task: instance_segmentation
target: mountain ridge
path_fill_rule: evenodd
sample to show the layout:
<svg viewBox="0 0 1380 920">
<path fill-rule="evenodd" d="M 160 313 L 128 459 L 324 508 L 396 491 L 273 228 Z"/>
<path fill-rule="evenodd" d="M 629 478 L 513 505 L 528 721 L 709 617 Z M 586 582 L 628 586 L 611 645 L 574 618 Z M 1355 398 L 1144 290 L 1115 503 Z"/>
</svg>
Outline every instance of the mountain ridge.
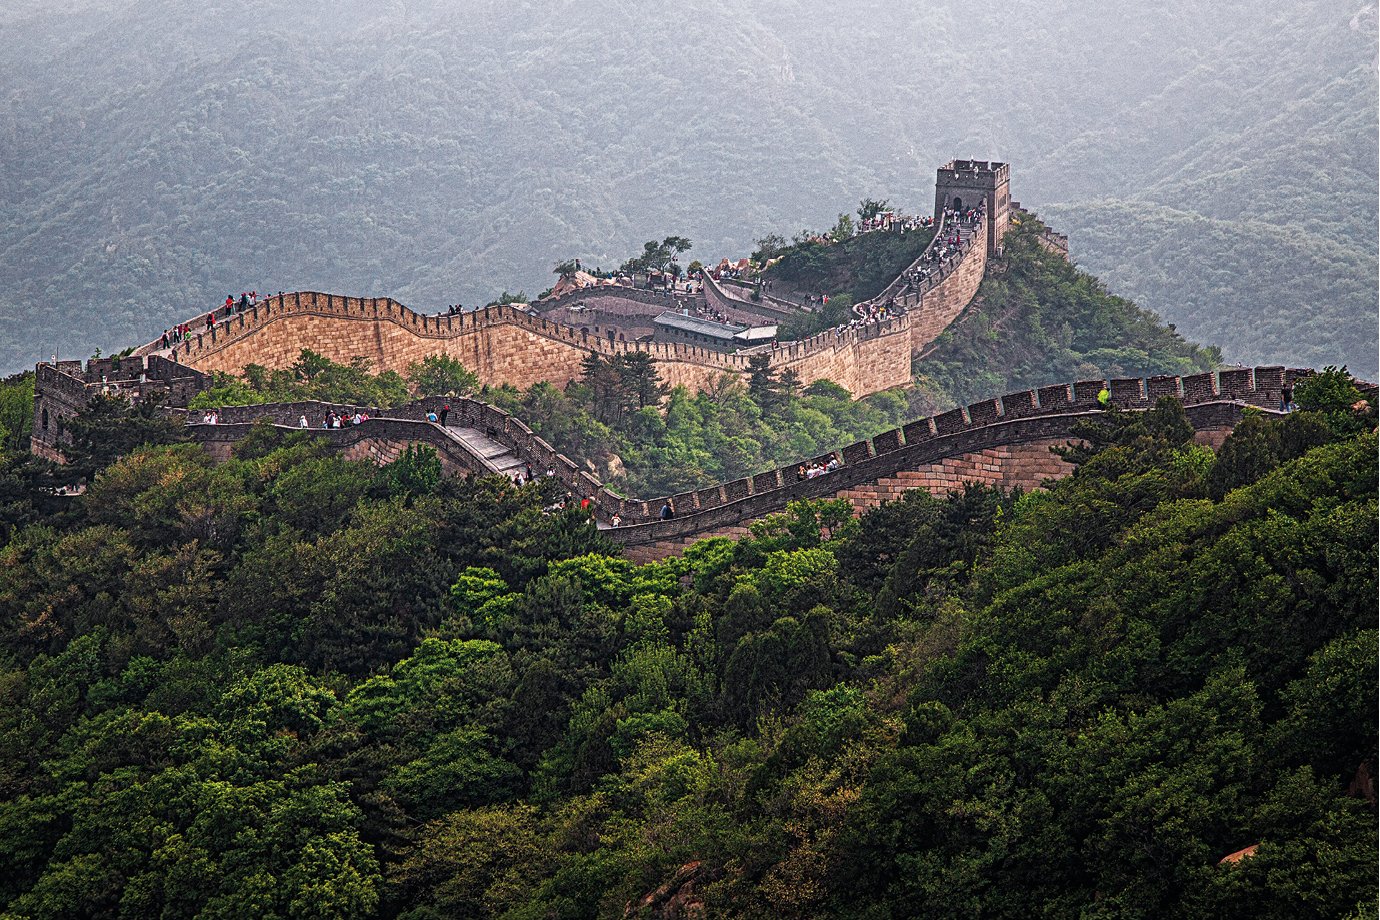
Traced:
<svg viewBox="0 0 1380 920">
<path fill-rule="evenodd" d="M 1294 226 L 1303 237 L 1357 240 L 1357 258 L 1324 269 L 1347 293 L 1339 302 L 1313 291 L 1308 306 L 1365 333 L 1375 329 L 1374 266 L 1375 135 L 1374 37 L 1327 4 L 1313 1 L 1264 17 L 1255 4 L 1178 1 L 1118 18 L 1082 2 L 1001 13 L 946 4 L 915 12 L 855 1 L 824 12 L 806 4 L 765 1 L 746 9 L 704 1 L 683 31 L 632 5 L 593 2 L 577 16 L 477 5 L 461 27 L 441 3 L 379 8 L 347 3 L 325 24 L 282 3 L 249 3 L 203 16 L 173 4 L 133 1 L 12 14 L 13 41 L 0 55 L 13 90 L 0 100 L 0 156 L 16 167 L 0 177 L 0 367 L 17 369 L 53 351 L 82 354 L 112 336 L 95 333 L 101 323 L 145 339 L 179 314 L 242 289 L 333 289 L 399 297 L 424 309 L 487 301 L 504 289 L 542 290 L 548 264 L 579 254 L 594 264 L 618 263 L 645 238 L 679 232 L 697 241 L 692 258 L 749 253 L 754 235 L 825 226 L 861 196 L 887 197 L 911 211 L 929 210 L 929 169 L 954 153 L 1012 161 L 1015 197 L 1058 220 L 1084 264 L 1197 339 L 1215 312 L 1244 317 L 1237 303 L 1186 303 L 1186 278 L 1155 287 L 1116 270 L 1156 244 L 1133 209 L 1168 206 L 1226 219 L 1245 213 Z M 1238 283 L 1242 300 L 1288 283 L 1284 269 L 1256 261 Z M 1295 345 L 1292 336 L 1257 343 L 1216 342 L 1251 364 Z M 1329 358 L 1373 377 L 1373 334 Z M 1112 223 L 1084 224 L 1084 204 L 1110 198 L 1131 202 Z M 1242 261 L 1229 237 L 1197 239 L 1205 261 Z"/>
</svg>

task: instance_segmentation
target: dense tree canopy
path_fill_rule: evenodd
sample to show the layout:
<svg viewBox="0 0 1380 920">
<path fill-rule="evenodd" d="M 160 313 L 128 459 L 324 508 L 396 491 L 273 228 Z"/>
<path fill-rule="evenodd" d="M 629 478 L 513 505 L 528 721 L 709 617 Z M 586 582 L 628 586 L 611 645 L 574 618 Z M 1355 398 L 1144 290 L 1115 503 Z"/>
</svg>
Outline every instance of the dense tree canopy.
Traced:
<svg viewBox="0 0 1380 920">
<path fill-rule="evenodd" d="M 1011 495 L 975 487 L 942 499 L 915 491 L 854 521 L 843 502 L 802 503 L 754 525 L 748 538 L 703 540 L 678 557 L 638 567 L 619 557 L 578 511 L 551 511 L 543 480 L 519 489 L 502 479 L 437 479 L 420 453 L 381 469 L 335 457 L 309 432 L 258 431 L 218 466 L 196 444 L 124 445 L 120 459 L 103 458 L 87 492 L 45 515 L 31 511 L 54 497 L 18 474 L 6 488 L 30 501 L 0 506 L 0 911 L 14 917 L 548 917 L 669 916 L 670 904 L 696 902 L 722 917 L 1102 916 L 1335 918 L 1373 910 L 1375 883 L 1377 484 L 1375 410 L 1337 370 L 1299 388 L 1300 411 L 1283 417 L 1249 416 L 1216 455 L 1198 445 L 1174 401 L 1145 414 L 1108 413 L 1068 455 L 1077 471 L 1045 492 Z M 6 453 L 7 470 L 35 464 Z"/>
</svg>

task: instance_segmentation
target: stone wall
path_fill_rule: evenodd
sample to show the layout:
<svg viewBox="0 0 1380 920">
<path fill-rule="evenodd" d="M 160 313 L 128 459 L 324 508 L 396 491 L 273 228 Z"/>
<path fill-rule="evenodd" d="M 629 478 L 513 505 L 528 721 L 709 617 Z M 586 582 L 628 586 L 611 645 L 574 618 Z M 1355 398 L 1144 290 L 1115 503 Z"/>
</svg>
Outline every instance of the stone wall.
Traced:
<svg viewBox="0 0 1380 920">
<path fill-rule="evenodd" d="M 989 252 L 994 252 L 1008 228 L 1011 206 L 1009 191 L 1009 164 L 988 161 L 954 160 L 936 170 L 936 216 L 952 204 L 955 197 L 960 198 L 965 209 L 975 207 L 979 200 L 986 200 L 988 219 L 986 241 Z"/>
<path fill-rule="evenodd" d="M 646 522 L 612 532 L 611 537 L 626 545 L 673 543 L 697 535 L 710 534 L 784 508 L 791 499 L 831 497 L 866 484 L 898 477 L 902 471 L 922 474 L 914 482 L 930 479 L 937 488 L 948 488 L 969 474 L 977 480 L 1032 487 L 1047 476 L 1063 471 L 1045 448 L 1074 437 L 1073 428 L 1080 420 L 1100 413 L 1095 396 L 1106 387 L 1115 405 L 1132 410 L 1148 409 L 1163 395 L 1182 400 L 1202 442 L 1219 444 L 1248 405 L 1277 411 L 1281 386 L 1309 372 L 1263 367 L 1189 376 L 1082 381 L 1009 394 L 914 422 L 839 450 L 845 464 L 838 470 L 812 480 L 795 482 L 795 464 L 705 490 L 670 497 L 679 514 L 672 521 L 646 520 L 664 500 L 626 501 L 621 511 L 624 520 Z M 943 460 L 974 455 L 946 466 Z M 982 453 L 1008 447 L 1007 452 Z"/>
<path fill-rule="evenodd" d="M 884 502 L 900 500 L 908 490 L 923 489 L 940 496 L 961 490 L 969 482 L 1007 489 L 1018 488 L 1028 491 L 1044 487 L 1049 480 L 1062 478 L 1072 472 L 1073 466 L 1051 452 L 1050 447 L 1066 444 L 1067 439 L 1048 439 L 984 449 L 918 465 L 916 470 L 900 470 L 893 475 L 841 490 L 822 497 L 849 499 L 855 517 L 879 507 Z M 639 564 L 678 555 L 695 542 L 714 537 L 741 538 L 749 533 L 749 522 L 741 522 L 675 538 L 624 546 L 625 557 Z"/>
<path fill-rule="evenodd" d="M 956 267 L 949 272 L 938 285 L 922 294 L 918 304 L 909 309 L 911 353 L 918 354 L 945 330 L 973 300 L 984 276 L 987 259 L 987 248 L 979 243 L 970 247 Z"/>
<path fill-rule="evenodd" d="M 313 429 L 310 434 L 324 439 L 343 456 L 349 459 L 369 460 L 381 465 L 397 461 L 410 446 L 423 445 L 435 448 L 446 475 L 474 473 L 482 475 L 491 472 L 480 458 L 468 450 L 464 444 L 437 425 L 423 421 L 392 419 L 371 419 L 361 424 L 338 429 Z M 224 461 L 232 456 L 234 446 L 254 429 L 251 421 L 215 425 L 195 424 L 188 427 L 192 439 L 202 445 L 215 460 Z"/>
<path fill-rule="evenodd" d="M 342 363 L 364 357 L 375 370 L 391 369 L 404 374 L 409 365 L 435 353 L 456 358 L 490 385 L 510 384 L 523 389 L 543 380 L 562 386 L 581 375 L 581 361 L 591 352 L 610 355 L 636 350 L 652 354 L 666 383 L 701 390 L 722 373 L 740 374 L 747 370 L 748 356 L 683 345 L 618 342 L 506 306 L 452 316 L 421 317 L 391 299 L 348 298 L 308 291 L 269 300 L 202 333 L 197 333 L 173 350 L 174 358 L 201 371 L 239 372 L 251 362 L 272 368 L 289 366 L 305 347 Z M 909 359 L 897 345 L 907 334 L 904 317 L 882 324 L 872 324 L 837 335 L 829 332 L 770 351 L 775 369 L 794 368 L 806 382 L 827 377 L 848 388 L 855 398 L 910 382 Z"/>
<path fill-rule="evenodd" d="M 623 309 L 655 315 L 663 310 L 680 308 L 704 300 L 703 296 L 636 288 L 620 285 L 598 285 L 569 291 L 559 296 L 537 301 L 530 305 L 541 314 L 560 307 L 568 307 L 583 302 L 591 304 L 602 301 L 621 304 Z"/>
<path fill-rule="evenodd" d="M 752 325 L 771 324 L 793 315 L 796 311 L 768 298 L 756 301 L 736 296 L 706 272 L 704 282 L 704 291 L 707 302 L 731 317 L 738 316 L 751 317 L 745 321 Z"/>
<path fill-rule="evenodd" d="M 908 332 L 908 322 L 904 317 L 885 324 L 874 324 L 863 329 L 874 334 L 867 336 L 841 337 L 834 348 L 821 348 L 810 351 L 800 358 L 780 362 L 781 369 L 793 368 L 807 384 L 822 379 L 831 380 L 847 388 L 855 398 L 907 385 L 911 382 L 911 339 Z M 826 341 L 834 333 L 825 333 L 819 337 Z"/>
<path fill-rule="evenodd" d="M 1028 491 L 1040 488 L 1049 480 L 1062 478 L 1072 472 L 1074 466 L 1050 451 L 1052 447 L 1066 445 L 1068 438 L 1060 438 L 997 446 L 917 465 L 916 469 L 899 471 L 893 476 L 879 478 L 873 482 L 839 491 L 834 497 L 848 499 L 853 505 L 855 515 L 877 508 L 884 502 L 899 500 L 907 490 L 925 489 L 936 495 L 962 490 L 965 484 L 973 483 L 1006 489 L 1019 488 Z"/>
<path fill-rule="evenodd" d="M 66 423 L 86 407 L 91 398 L 91 394 L 82 376 L 81 362 L 62 362 L 58 365 L 41 364 L 36 367 L 34 414 L 30 448 L 33 455 L 56 462 L 61 462 L 61 444 L 67 440 Z"/>
<path fill-rule="evenodd" d="M 751 521 L 782 509 L 792 500 L 846 497 L 859 513 L 914 487 L 946 492 L 969 481 L 1029 489 L 1068 473 L 1068 468 L 1048 447 L 1073 440 L 1077 423 L 1100 413 L 1096 395 L 1106 387 L 1114 404 L 1129 410 L 1147 410 L 1163 395 L 1181 399 L 1202 443 L 1218 446 L 1248 405 L 1277 412 L 1281 388 L 1312 372 L 1264 366 L 1188 376 L 1082 381 L 1009 394 L 911 423 L 814 459 L 837 455 L 843 462 L 839 469 L 813 479 L 796 480 L 799 461 L 749 477 L 670 497 L 628 498 L 615 494 L 516 419 L 474 399 L 452 399 L 452 424 L 480 430 L 537 470 L 551 473 L 574 494 L 591 497 L 601 521 L 618 514 L 625 525 L 605 532 L 637 557 L 673 551 L 705 536 L 740 533 Z M 435 400 L 423 400 L 389 411 L 400 418 L 376 417 L 360 426 L 317 432 L 359 455 L 387 461 L 408 443 L 427 443 L 439 449 L 449 468 L 487 472 L 487 467 L 454 436 L 420 418 Z M 204 442 L 229 442 L 244 436 L 255 413 L 290 425 L 307 404 L 227 408 L 225 419 L 236 424 L 193 425 L 195 436 Z M 658 511 L 668 499 L 678 512 L 672 520 L 658 520 Z M 308 416 L 323 414 L 321 403 Z"/>
<path fill-rule="evenodd" d="M 611 312 L 602 309 L 590 308 L 579 309 L 563 307 L 558 307 L 542 313 L 549 320 L 588 332 L 598 337 L 613 341 L 642 341 L 655 333 L 654 321 L 656 314 L 646 314 Z"/>
<path fill-rule="evenodd" d="M 30 449 L 33 454 L 55 462 L 63 462 L 62 445 L 70 439 L 65 425 L 71 417 L 84 410 L 96 395 L 108 395 L 123 398 L 134 404 L 151 400 L 158 405 L 184 405 L 196 394 L 211 384 L 205 375 L 156 355 L 92 359 L 84 366 L 79 360 L 40 364 L 36 366 L 34 413 Z"/>
</svg>

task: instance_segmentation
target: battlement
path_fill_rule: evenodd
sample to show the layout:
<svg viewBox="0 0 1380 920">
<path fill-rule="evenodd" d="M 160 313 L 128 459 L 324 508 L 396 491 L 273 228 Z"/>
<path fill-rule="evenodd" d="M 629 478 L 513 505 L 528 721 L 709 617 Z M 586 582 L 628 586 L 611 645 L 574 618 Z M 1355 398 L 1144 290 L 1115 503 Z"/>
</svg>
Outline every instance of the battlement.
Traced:
<svg viewBox="0 0 1380 920">
<path fill-rule="evenodd" d="M 1086 380 L 1015 392 L 928 417 L 839 448 L 814 460 L 837 456 L 842 462 L 838 469 L 812 479 L 796 480 L 798 462 L 706 488 L 651 499 L 618 495 L 512 415 L 475 399 L 451 399 L 451 425 L 477 429 L 540 473 L 548 471 L 574 494 L 591 498 L 602 521 L 618 515 L 624 525 L 606 532 L 614 541 L 631 546 L 685 539 L 781 510 L 792 500 L 823 497 L 946 457 L 1073 436 L 1077 420 L 1104 412 L 1096 397 L 1105 388 L 1113 405 L 1129 411 L 1145 411 L 1166 395 L 1180 400 L 1198 430 L 1222 432 L 1235 425 L 1246 407 L 1278 412 L 1283 390 L 1313 371 L 1276 366 L 1233 369 L 1187 376 Z M 242 432 L 259 417 L 293 429 L 303 414 L 314 424 L 330 409 L 349 415 L 361 410 L 372 417 L 368 431 L 395 442 L 416 431 L 438 400 L 432 397 L 387 410 L 313 403 L 226 407 L 219 426 L 198 425 L 195 414 L 186 415 L 202 440 L 231 438 L 229 425 Z M 452 466 L 483 471 L 481 460 L 464 458 L 457 438 L 444 443 Z M 677 510 L 674 519 L 661 521 L 657 513 L 667 501 Z M 390 420 L 406 424 L 395 431 L 388 426 Z M 429 434 L 426 443 L 440 443 Z"/>
<path fill-rule="evenodd" d="M 686 344 L 629 342 L 611 329 L 602 335 L 554 321 L 543 315 L 509 304 L 451 315 L 425 316 L 390 298 L 360 298 L 308 291 L 271 297 L 184 339 L 169 350 L 173 360 L 204 372 L 219 371 L 238 373 L 251 361 L 271 368 L 289 366 L 304 347 L 341 362 L 364 356 L 379 370 L 406 372 L 408 366 L 430 354 L 449 354 L 475 371 L 485 383 L 526 387 L 543 380 L 561 385 L 579 376 L 583 356 L 593 353 L 609 357 L 633 351 L 646 352 L 657 360 L 669 384 L 701 388 L 720 373 L 745 373 L 751 355 Z M 805 380 L 834 379 L 858 397 L 909 381 L 909 350 L 888 343 L 892 336 L 903 342 L 908 333 L 904 316 L 778 345 L 769 351 L 774 368 L 795 367 Z M 136 354 L 152 354 L 160 343 L 143 345 Z M 851 357 L 858 347 L 870 353 L 863 359 Z"/>
<path fill-rule="evenodd" d="M 1278 411 L 1283 389 L 1313 372 L 1276 366 L 1225 370 L 1188 376 L 1088 380 L 1011 393 L 913 422 L 835 450 L 844 463 L 837 471 L 800 483 L 793 479 L 798 462 L 708 489 L 649 500 L 626 500 L 621 512 L 625 521 L 637 520 L 641 507 L 653 513 L 669 498 L 679 515 L 671 521 L 646 521 L 649 542 L 701 531 L 784 508 L 788 501 L 823 495 L 846 485 L 900 469 L 910 462 L 905 453 L 947 438 L 958 438 L 959 453 L 1072 433 L 1068 417 L 1094 415 L 1104 411 L 1096 398 L 1106 388 L 1113 406 L 1132 411 L 1148 410 L 1163 396 L 1175 397 L 1204 425 L 1236 420 L 1245 406 Z M 774 494 L 765 511 L 762 501 L 742 506 L 744 516 L 736 518 L 720 508 L 768 492 Z M 618 536 L 619 542 L 637 543 L 639 535 Z M 885 463 L 880 458 L 903 452 Z M 1061 420 L 1048 424 L 1034 424 L 1039 420 Z M 700 519 L 700 512 L 715 512 Z"/>
<path fill-rule="evenodd" d="M 208 385 L 211 372 L 241 373 L 249 363 L 273 369 L 291 366 L 305 347 L 340 363 L 364 358 L 373 370 L 406 373 L 411 365 L 437 353 L 454 358 L 476 373 L 483 384 L 527 387 L 542 381 L 561 386 L 580 377 L 589 354 L 613 357 L 631 352 L 650 354 L 666 384 L 704 390 L 724 375 L 745 375 L 754 356 L 765 355 L 775 372 L 794 371 L 803 381 L 831 380 L 847 388 L 855 398 L 911 383 L 911 357 L 947 327 L 975 295 L 983 276 L 996 225 L 1005 225 L 1007 163 L 956 159 L 940 169 L 937 185 L 937 230 L 924 257 L 923 273 L 913 264 L 865 306 L 887 306 L 887 318 L 823 332 L 799 341 L 769 343 L 738 351 L 679 341 L 638 341 L 624 317 L 651 317 L 668 308 L 706 305 L 729 320 L 749 325 L 791 314 L 789 305 L 745 300 L 710 277 L 696 294 L 642 290 L 616 285 L 594 285 L 536 305 L 498 305 L 456 314 L 422 315 L 391 298 L 355 297 L 308 290 L 272 296 L 244 309 L 218 308 L 187 323 L 192 331 L 165 350 L 159 340 L 140 346 L 129 359 L 98 359 L 86 366 L 67 361 L 39 374 L 36 423 L 44 407 L 58 415 L 58 433 L 37 434 L 35 443 L 57 452 L 62 420 L 88 403 L 93 390 L 122 392 L 137 401 L 158 393 L 165 405 L 181 406 Z M 584 305 L 596 323 L 580 323 L 583 311 L 569 308 Z M 946 248 L 942 258 L 929 259 L 942 239 Z M 950 207 L 962 213 L 952 219 L 944 211 Z M 978 243 L 985 229 L 988 246 Z"/>
<path fill-rule="evenodd" d="M 374 370 L 405 373 L 410 365 L 436 353 L 453 357 L 475 372 L 483 383 L 525 388 L 542 381 L 562 386 L 580 375 L 582 362 L 590 353 L 611 357 L 633 351 L 651 354 L 668 385 L 704 389 L 723 374 L 744 374 L 752 355 L 767 354 L 774 371 L 794 370 L 803 380 L 829 379 L 847 388 L 856 399 L 910 382 L 910 357 L 939 333 L 972 300 L 986 264 L 965 231 L 961 244 L 938 265 L 927 266 L 922 281 L 898 277 L 886 289 L 890 317 L 885 321 L 829 331 L 804 340 L 763 345 L 736 352 L 684 342 L 636 341 L 652 334 L 653 318 L 664 309 L 692 309 L 700 305 L 736 324 L 759 325 L 795 314 L 794 306 L 767 298 L 752 301 L 709 277 L 695 294 L 646 290 L 618 285 L 594 285 L 531 305 L 497 305 L 463 313 L 431 316 L 417 313 L 392 298 L 355 297 L 308 290 L 272 296 L 242 310 L 218 308 L 189 320 L 190 332 L 165 350 L 159 340 L 139 346 L 134 356 L 166 355 L 171 361 L 203 373 L 239 373 L 250 363 L 273 369 L 290 366 L 305 347 L 339 362 L 366 359 Z M 1004 214 L 1006 163 L 955 159 L 940 170 L 944 194 L 963 184 L 954 198 L 970 210 L 980 198 L 966 186 L 979 176 L 995 177 L 998 187 L 986 207 L 988 247 Z"/>
<path fill-rule="evenodd" d="M 89 406 L 92 399 L 99 395 L 120 397 L 135 405 L 150 401 L 160 406 L 186 406 L 193 396 L 211 386 L 211 377 L 158 355 L 133 355 L 129 356 L 91 359 L 84 365 L 80 360 L 38 364 L 35 371 L 35 397 L 31 452 L 55 460 L 61 459 L 61 444 L 67 440 L 66 421 Z"/>
<path fill-rule="evenodd" d="M 447 339 L 499 325 L 514 325 L 544 337 L 610 356 L 630 351 L 646 351 L 662 361 L 687 361 L 710 364 L 723 371 L 745 370 L 749 356 L 682 344 L 630 342 L 616 338 L 601 337 L 513 305 L 498 305 L 452 315 L 423 316 L 391 298 L 365 298 L 305 291 L 272 297 L 201 332 L 195 332 L 171 349 L 173 361 L 191 366 L 283 317 L 301 315 L 390 322 L 422 338 Z M 850 329 L 838 334 L 824 333 L 793 342 L 781 343 L 774 353 L 788 359 L 803 357 L 822 350 L 898 331 L 899 319 Z M 652 307 L 678 302 L 654 297 L 633 298 Z M 157 341 L 137 348 L 135 355 L 149 354 L 158 348 Z M 597 289 L 602 295 L 609 289 Z"/>
<path fill-rule="evenodd" d="M 947 207 L 960 211 L 976 207 L 980 200 L 986 204 L 988 254 L 993 255 L 1010 225 L 1011 204 L 1009 187 L 1010 175 L 1009 165 L 1005 163 L 973 160 L 953 160 L 936 171 L 935 217 L 940 216 Z"/>
<path fill-rule="evenodd" d="M 209 383 L 208 377 L 195 370 L 157 354 L 134 354 L 90 359 L 84 364 L 78 360 L 48 362 L 38 365 L 49 373 L 80 383 L 88 389 L 130 387 L 148 383 L 163 384 L 193 381 L 199 383 Z"/>
<path fill-rule="evenodd" d="M 1010 168 L 1009 164 L 995 161 L 957 160 L 950 161 L 938 170 L 939 178 L 950 181 L 979 179 L 994 184 L 1009 181 Z"/>
<path fill-rule="evenodd" d="M 536 301 L 529 305 L 539 313 L 546 313 L 558 308 L 572 306 L 594 299 L 613 299 L 644 306 L 652 314 L 667 309 L 678 309 L 704 301 L 703 294 L 690 294 L 682 292 L 671 292 L 631 287 L 626 285 L 592 285 L 588 287 L 570 290 L 558 295 Z"/>
</svg>

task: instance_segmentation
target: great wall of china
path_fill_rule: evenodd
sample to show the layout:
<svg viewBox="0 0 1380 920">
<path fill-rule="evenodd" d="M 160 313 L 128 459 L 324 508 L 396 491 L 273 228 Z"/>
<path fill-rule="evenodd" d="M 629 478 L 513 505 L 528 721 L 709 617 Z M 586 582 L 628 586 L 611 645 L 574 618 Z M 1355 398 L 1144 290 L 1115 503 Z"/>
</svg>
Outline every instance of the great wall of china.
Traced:
<svg viewBox="0 0 1380 920">
<path fill-rule="evenodd" d="M 779 313 L 780 304 L 747 301 L 707 276 L 702 291 L 690 296 L 612 286 L 587 288 L 539 303 L 537 311 L 503 305 L 454 315 L 423 316 L 388 298 L 358 298 L 304 291 L 270 298 L 166 349 L 153 342 L 125 357 L 39 364 L 37 369 L 33 453 L 60 461 L 65 421 L 101 392 L 155 403 L 186 418 L 191 436 L 222 460 L 258 421 L 298 431 L 298 417 L 364 411 L 369 421 L 339 429 L 312 429 L 346 456 L 388 463 L 413 444 L 431 445 L 449 473 L 500 474 L 527 466 L 557 478 L 572 494 L 590 498 L 605 534 L 635 560 L 661 558 L 707 536 L 742 534 L 751 522 L 803 498 L 845 498 L 860 513 L 915 487 L 943 493 L 969 482 L 1030 489 L 1071 469 L 1049 448 L 1069 441 L 1079 421 L 1103 411 L 1096 395 L 1105 388 L 1118 408 L 1149 409 L 1162 395 L 1179 398 L 1202 440 L 1219 444 L 1247 406 L 1275 411 L 1284 388 L 1309 371 L 1267 367 L 1173 377 L 1091 380 L 1014 393 L 936 415 L 837 449 L 840 468 L 812 479 L 796 480 L 796 464 L 677 495 L 630 499 L 610 489 L 515 418 L 481 401 L 455 398 L 447 427 L 425 420 L 435 398 L 389 409 L 304 403 L 225 407 L 217 425 L 197 424 L 197 414 L 178 408 L 209 386 L 211 371 L 238 372 L 251 362 L 272 368 L 289 366 L 305 346 L 338 362 L 364 357 L 378 370 L 398 370 L 438 352 L 460 360 L 486 383 L 527 387 L 542 380 L 562 385 L 578 377 L 584 357 L 646 350 L 666 383 L 700 389 L 720 375 L 745 373 L 751 355 L 683 345 L 629 341 L 617 326 L 579 326 L 549 318 L 578 303 L 583 315 L 638 318 L 702 301 L 729 318 L 760 319 Z M 902 306 L 905 311 L 885 320 L 763 349 L 776 370 L 794 369 L 802 380 L 831 379 L 859 396 L 910 383 L 912 356 L 937 337 L 972 300 L 1010 219 L 1006 165 L 958 161 L 941 168 L 936 186 L 937 241 L 943 234 L 944 208 L 983 200 L 988 219 L 966 231 L 958 252 L 920 285 L 893 282 L 872 301 Z M 669 521 L 657 514 L 666 502 L 677 510 Z"/>
<path fill-rule="evenodd" d="M 507 467 L 530 465 L 539 475 L 549 470 L 573 495 L 591 498 L 601 523 L 618 516 L 623 524 L 603 530 L 633 560 L 643 561 L 675 554 L 697 539 L 745 534 L 749 524 L 800 499 L 844 498 L 860 513 L 918 487 L 942 494 L 967 482 L 1031 489 L 1067 474 L 1072 468 L 1049 450 L 1076 437 L 1075 425 L 1105 412 L 1096 395 L 1107 388 L 1112 405 L 1131 411 L 1149 410 L 1163 395 L 1180 399 L 1200 441 L 1217 447 L 1239 420 L 1246 406 L 1277 412 L 1283 389 L 1312 371 L 1264 367 L 1192 375 L 1084 381 L 1009 394 L 923 419 L 838 449 L 841 467 L 812 479 L 796 480 L 797 463 L 702 489 L 653 498 L 628 498 L 614 492 L 511 415 L 485 403 L 468 399 L 450 400 L 453 409 L 448 427 L 424 420 L 436 400 L 423 400 L 375 414 L 366 407 L 300 403 L 225 408 L 220 425 L 191 424 L 190 433 L 217 458 L 229 458 L 232 447 L 261 419 L 286 430 L 298 430 L 296 420 L 303 412 L 318 417 L 330 409 L 350 414 L 362 408 L 372 416 L 359 426 L 315 431 L 348 457 L 390 462 L 415 443 L 435 447 L 447 472 L 500 473 Z M 657 513 L 667 500 L 678 510 L 671 520 L 660 520 Z"/>
<path fill-rule="evenodd" d="M 702 294 L 680 296 L 619 286 L 593 287 L 523 308 L 507 304 L 454 315 L 423 316 L 390 298 L 361 298 L 305 291 L 270 297 L 165 350 L 153 341 L 134 350 L 135 358 L 156 354 L 196 371 L 238 373 L 251 362 L 273 369 L 290 365 L 304 347 L 342 363 L 365 357 L 374 369 L 404 372 L 410 364 L 432 354 L 444 354 L 463 362 L 486 384 L 525 388 L 543 380 L 561 386 L 580 376 L 581 361 L 591 353 L 609 356 L 636 350 L 651 354 L 665 383 L 701 390 L 721 374 L 746 372 L 751 355 L 689 345 L 632 341 L 618 328 L 552 320 L 575 302 L 603 317 L 649 318 L 665 310 L 706 304 L 729 318 L 753 322 L 774 321 L 788 315 L 769 302 L 742 300 L 706 273 Z M 906 271 L 925 261 L 938 242 L 951 231 L 960 237 L 959 252 L 943 261 L 925 282 L 908 291 L 903 274 L 872 300 L 902 311 L 888 319 L 767 348 L 774 370 L 792 370 L 803 380 L 829 379 L 845 387 L 857 398 L 910 383 L 912 356 L 939 335 L 972 300 L 983 277 L 990 248 L 1001 238 L 992 225 L 1010 221 L 1005 207 L 1008 172 L 1004 164 L 973 163 L 970 171 L 941 168 L 938 183 L 945 205 L 952 186 L 969 195 L 969 204 L 986 203 L 962 176 L 971 171 L 988 191 L 990 220 L 977 226 L 946 227 L 942 205 L 929 247 Z"/>
</svg>

